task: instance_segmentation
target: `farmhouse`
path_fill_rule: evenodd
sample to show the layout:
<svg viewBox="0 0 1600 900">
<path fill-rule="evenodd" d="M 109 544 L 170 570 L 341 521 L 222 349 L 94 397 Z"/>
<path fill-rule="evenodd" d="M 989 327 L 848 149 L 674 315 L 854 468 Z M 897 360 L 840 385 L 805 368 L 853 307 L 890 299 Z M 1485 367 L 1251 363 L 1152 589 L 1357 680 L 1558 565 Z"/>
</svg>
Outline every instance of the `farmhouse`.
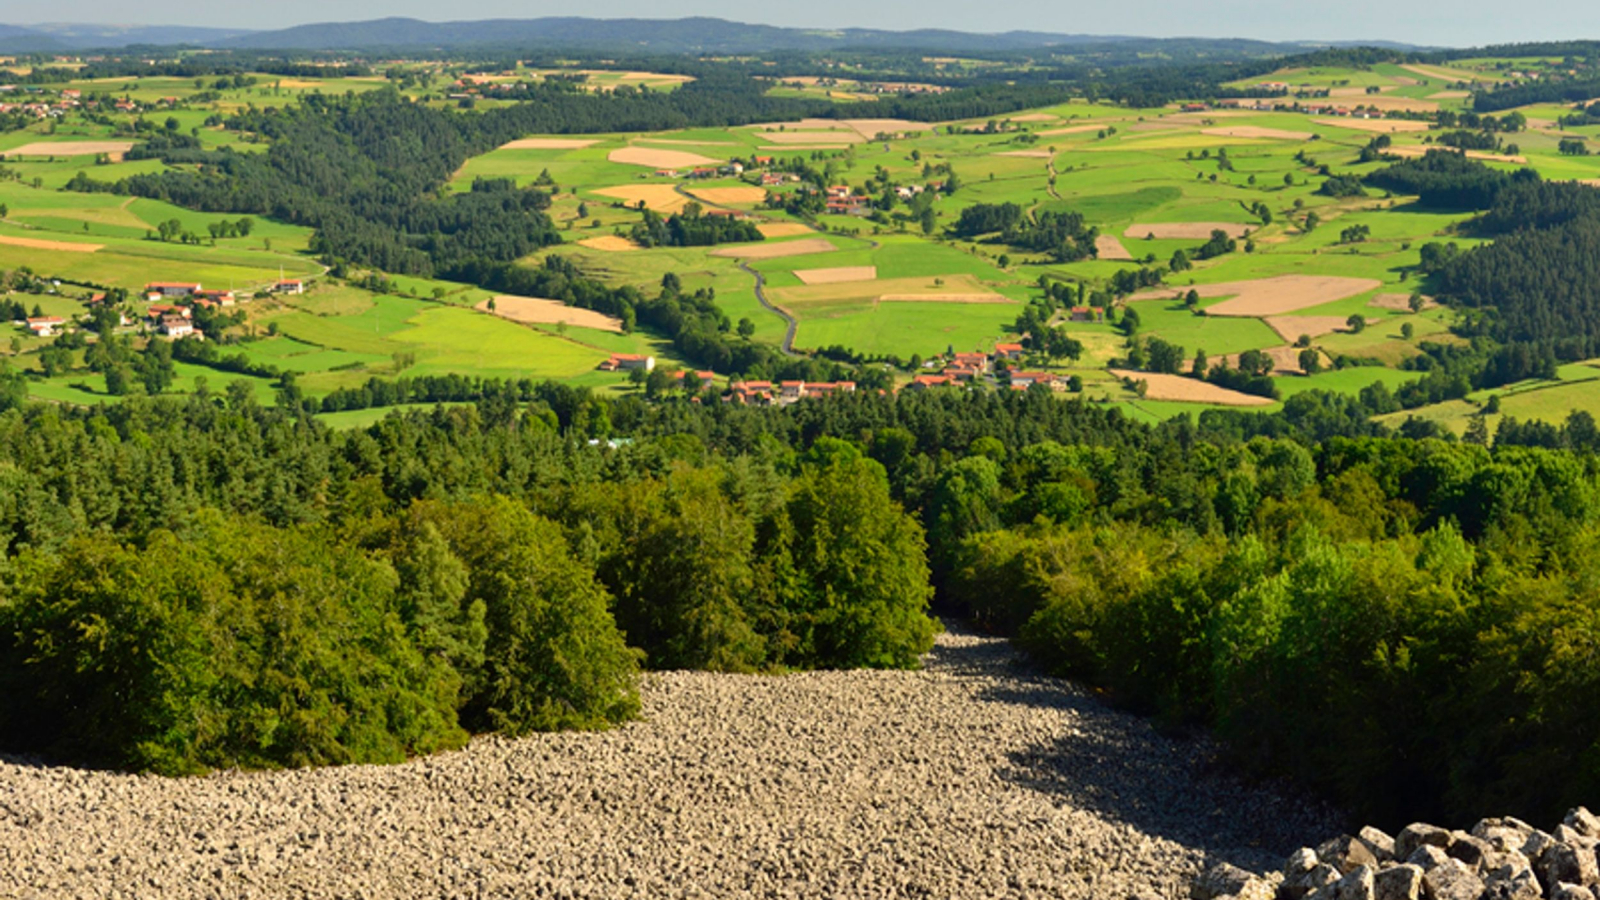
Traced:
<svg viewBox="0 0 1600 900">
<path fill-rule="evenodd" d="M 979 374 L 985 374 L 989 371 L 990 363 L 989 357 L 982 353 L 955 353 L 952 358 L 950 368 L 967 369 Z"/>
<path fill-rule="evenodd" d="M 281 280 L 275 283 L 271 289 L 273 293 L 286 294 L 304 294 L 304 284 L 302 280 Z"/>
<path fill-rule="evenodd" d="M 163 297 L 186 297 L 191 296 L 202 290 L 201 283 L 155 282 L 146 285 L 144 293 L 159 295 Z"/>
<path fill-rule="evenodd" d="M 1069 312 L 1069 320 L 1075 322 L 1092 322 L 1099 321 L 1102 315 L 1101 311 L 1093 307 L 1083 306 L 1077 306 L 1071 308 Z"/>
<path fill-rule="evenodd" d="M 35 336 L 46 337 L 55 335 L 65 324 L 65 319 L 58 317 L 31 317 L 26 320 L 27 327 Z"/>
<path fill-rule="evenodd" d="M 772 383 L 768 381 L 749 381 L 747 382 L 735 382 L 730 385 L 730 392 L 727 398 L 729 402 L 745 405 L 769 405 L 773 403 Z"/>
<path fill-rule="evenodd" d="M 1059 388 L 1059 381 L 1053 373 L 1045 372 L 1013 372 L 1010 376 L 1010 383 L 1013 388 L 1025 389 L 1035 384 L 1043 384 L 1054 389 Z"/>
<path fill-rule="evenodd" d="M 619 371 L 642 370 L 648 372 L 655 368 L 656 359 L 652 356 L 637 354 L 614 354 L 599 365 L 599 371 Z"/>
<path fill-rule="evenodd" d="M 230 307 L 235 305 L 236 299 L 233 291 L 222 291 L 218 290 L 206 291 L 196 291 L 194 295 L 197 303 L 213 305 L 223 307 Z"/>
<path fill-rule="evenodd" d="M 200 336 L 200 332 L 195 328 L 193 323 L 188 317 L 176 315 L 169 315 L 161 318 L 158 328 L 160 334 L 172 339 L 178 339 L 193 336 Z"/>
<path fill-rule="evenodd" d="M 1019 343 L 997 343 L 995 348 L 994 357 L 997 361 L 1003 359 L 1009 361 L 1013 361 L 1020 360 L 1024 354 L 1024 347 Z"/>
<path fill-rule="evenodd" d="M 704 391 L 713 386 L 716 377 L 714 371 L 706 370 L 702 371 L 683 371 L 676 373 L 674 377 L 681 385 L 686 384 L 692 379 L 698 382 L 694 387 L 696 391 Z"/>
<path fill-rule="evenodd" d="M 191 317 L 192 313 L 190 307 L 176 305 L 152 304 L 148 308 L 147 312 L 151 319 L 153 324 L 159 324 L 160 320 L 168 316 L 176 315 L 186 318 Z"/>
<path fill-rule="evenodd" d="M 939 375 L 919 375 L 914 377 L 911 383 L 907 385 L 907 389 L 919 391 L 931 389 L 937 387 L 947 387 L 955 384 L 955 380 L 951 375 L 941 374 Z"/>
</svg>

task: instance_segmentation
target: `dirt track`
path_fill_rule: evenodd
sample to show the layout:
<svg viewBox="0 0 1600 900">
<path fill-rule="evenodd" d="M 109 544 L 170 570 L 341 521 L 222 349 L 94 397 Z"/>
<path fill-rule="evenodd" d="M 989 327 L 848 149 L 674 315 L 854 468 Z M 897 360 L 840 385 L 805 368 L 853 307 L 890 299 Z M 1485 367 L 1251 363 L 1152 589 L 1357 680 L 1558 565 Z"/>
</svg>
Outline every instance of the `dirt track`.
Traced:
<svg viewBox="0 0 1600 900">
<path fill-rule="evenodd" d="M 1273 867 L 1307 834 L 1334 833 L 1334 825 L 1291 803 L 1215 774 L 1207 746 L 1162 737 L 1142 718 L 1109 710 L 1083 689 L 1018 668 L 1007 642 L 959 634 L 942 636 L 924 672 L 823 672 L 777 677 L 666 673 L 646 681 L 643 720 L 615 731 L 478 740 L 465 750 L 392 766 L 239 774 L 177 781 L 0 762 L 0 895 L 9 898 L 305 898 L 576 897 L 597 898 L 1126 898 L 1136 889 L 1161 897 L 1186 896 L 1184 881 L 1213 860 L 1260 870 Z"/>
</svg>

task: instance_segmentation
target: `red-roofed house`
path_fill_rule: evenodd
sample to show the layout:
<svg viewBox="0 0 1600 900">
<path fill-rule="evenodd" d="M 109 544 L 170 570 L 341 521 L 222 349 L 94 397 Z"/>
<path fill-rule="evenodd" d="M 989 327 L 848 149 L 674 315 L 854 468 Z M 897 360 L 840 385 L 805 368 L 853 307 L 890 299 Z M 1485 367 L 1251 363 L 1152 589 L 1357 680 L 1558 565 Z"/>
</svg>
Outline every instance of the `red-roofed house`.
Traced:
<svg viewBox="0 0 1600 900">
<path fill-rule="evenodd" d="M 971 369 L 980 374 L 985 373 L 989 370 L 990 361 L 988 355 L 981 353 L 956 353 L 952 358 L 951 368 Z"/>
<path fill-rule="evenodd" d="M 749 381 L 747 382 L 735 382 L 730 385 L 729 402 L 745 405 L 769 405 L 773 402 L 772 385 L 770 381 Z"/>
<path fill-rule="evenodd" d="M 921 375 L 915 376 L 907 388 L 911 390 L 926 390 L 937 387 L 944 387 L 953 385 L 956 381 L 951 375 Z"/>
<path fill-rule="evenodd" d="M 600 371 L 616 371 L 642 369 L 647 372 L 654 370 L 656 362 L 655 357 L 638 354 L 613 354 L 609 359 L 601 363 L 599 367 Z"/>
<path fill-rule="evenodd" d="M 685 383 L 691 378 L 697 379 L 698 385 L 694 388 L 698 391 L 704 391 L 713 386 L 716 376 L 714 371 L 704 370 L 702 371 L 683 371 L 676 373 L 675 378 L 681 384 Z"/>
<path fill-rule="evenodd" d="M 280 280 L 273 285 L 272 290 L 273 293 L 287 294 L 304 294 L 304 283 L 300 280 Z"/>
<path fill-rule="evenodd" d="M 27 327 L 35 336 L 42 337 L 54 336 L 64 326 L 65 321 L 62 317 L 46 317 L 31 317 L 26 320 Z"/>
<path fill-rule="evenodd" d="M 1054 388 L 1057 384 L 1057 378 L 1053 373 L 1045 372 L 1013 372 L 1010 376 L 1010 384 L 1015 388 L 1026 388 L 1036 384 L 1043 384 Z"/>
<path fill-rule="evenodd" d="M 998 359 L 1004 359 L 1010 361 L 1020 360 L 1024 354 L 1024 347 L 1019 343 L 996 343 L 994 356 Z"/>
<path fill-rule="evenodd" d="M 222 307 L 229 307 L 235 305 L 235 294 L 231 291 L 211 290 L 213 291 L 197 291 L 194 295 L 197 301 L 204 301 Z"/>
</svg>

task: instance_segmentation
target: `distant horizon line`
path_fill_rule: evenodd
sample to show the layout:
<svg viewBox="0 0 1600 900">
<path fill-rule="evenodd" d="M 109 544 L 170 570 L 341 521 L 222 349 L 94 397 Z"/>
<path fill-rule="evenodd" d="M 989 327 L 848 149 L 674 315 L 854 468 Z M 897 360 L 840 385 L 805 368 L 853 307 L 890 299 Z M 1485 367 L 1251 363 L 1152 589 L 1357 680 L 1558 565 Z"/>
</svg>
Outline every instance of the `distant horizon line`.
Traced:
<svg viewBox="0 0 1600 900">
<path fill-rule="evenodd" d="M 531 16 L 486 16 L 474 18 L 429 19 L 416 16 L 392 15 L 367 18 L 305 20 L 269 27 L 238 25 L 196 25 L 168 22 L 55 21 L 0 23 L 23 29 L 76 28 L 123 29 L 169 28 L 259 34 L 315 25 L 344 25 L 388 21 L 404 21 L 435 25 L 500 21 L 527 22 L 550 20 L 675 22 L 701 19 L 747 26 L 807 32 L 821 32 L 854 30 L 890 34 L 912 34 L 922 32 L 943 32 L 973 36 L 996 37 L 1014 34 L 1033 34 L 1120 40 L 1243 40 L 1275 45 L 1334 45 L 1357 46 L 1400 45 L 1422 49 L 1468 49 L 1495 45 L 1489 44 L 1420 43 L 1394 38 L 1272 38 L 1237 34 L 1221 35 L 1181 34 L 1163 35 L 1120 32 L 1065 31 L 1048 28 L 1011 27 L 1001 30 L 983 31 L 951 26 L 928 26 L 916 28 L 895 28 L 867 25 L 783 25 L 710 15 L 651 16 L 647 15 L 615 16 L 553 15 Z M 1508 42 L 1512 44 L 1565 40 L 1559 36 L 1528 41 Z"/>
</svg>

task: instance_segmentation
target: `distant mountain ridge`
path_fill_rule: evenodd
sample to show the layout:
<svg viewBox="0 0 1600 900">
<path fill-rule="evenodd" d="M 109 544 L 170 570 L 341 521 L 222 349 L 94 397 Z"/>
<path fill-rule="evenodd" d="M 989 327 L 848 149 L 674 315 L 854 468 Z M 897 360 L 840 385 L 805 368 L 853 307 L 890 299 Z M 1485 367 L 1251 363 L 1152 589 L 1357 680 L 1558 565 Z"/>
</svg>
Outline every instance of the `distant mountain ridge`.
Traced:
<svg viewBox="0 0 1600 900">
<path fill-rule="evenodd" d="M 365 21 L 316 23 L 269 31 L 168 26 L 67 25 L 0 26 L 0 51 L 15 53 L 187 45 L 220 49 L 327 51 L 387 48 L 450 48 L 493 45 L 666 53 L 722 53 L 829 50 L 847 48 L 878 49 L 915 49 L 952 52 L 1022 50 L 1037 48 L 1132 43 L 1215 44 L 1234 52 L 1286 52 L 1314 46 L 1352 45 L 1360 42 L 1301 42 L 1279 43 L 1246 39 L 1152 38 L 1122 35 L 1063 34 L 1029 31 L 982 34 L 940 29 L 897 31 L 864 28 L 810 29 L 742 23 L 707 17 L 672 19 L 607 19 L 556 17 L 429 22 L 410 18 L 392 17 Z M 1408 46 L 1389 42 L 1372 43 L 1399 48 Z"/>
</svg>

